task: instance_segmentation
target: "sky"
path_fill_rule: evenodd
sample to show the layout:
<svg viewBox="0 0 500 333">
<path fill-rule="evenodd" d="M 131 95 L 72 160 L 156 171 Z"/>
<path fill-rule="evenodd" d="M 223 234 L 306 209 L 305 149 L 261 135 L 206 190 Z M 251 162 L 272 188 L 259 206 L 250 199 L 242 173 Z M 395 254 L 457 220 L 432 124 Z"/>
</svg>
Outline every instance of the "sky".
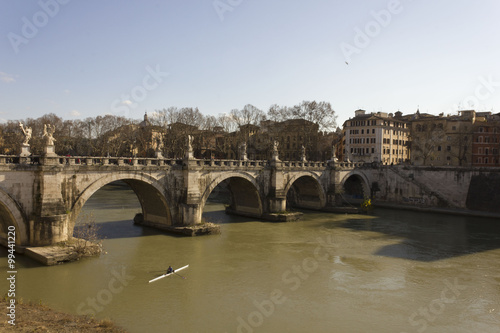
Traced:
<svg viewBox="0 0 500 333">
<path fill-rule="evenodd" d="M 413 113 L 417 110 L 432 114 L 455 114 L 460 109 L 500 112 L 500 44 L 496 38 L 500 27 L 500 0 L 467 1 L 463 0 L 318 0 L 304 1 L 282 0 L 190 0 L 141 1 L 121 0 L 0 0 L 0 122 L 37 117 L 52 112 L 66 120 L 109 114 L 141 119 L 144 114 L 170 107 L 197 107 L 205 115 L 218 115 L 251 104 L 266 112 L 272 104 L 291 107 L 305 100 L 329 101 L 338 116 L 337 125 L 354 116 L 354 110 Z"/>
</svg>

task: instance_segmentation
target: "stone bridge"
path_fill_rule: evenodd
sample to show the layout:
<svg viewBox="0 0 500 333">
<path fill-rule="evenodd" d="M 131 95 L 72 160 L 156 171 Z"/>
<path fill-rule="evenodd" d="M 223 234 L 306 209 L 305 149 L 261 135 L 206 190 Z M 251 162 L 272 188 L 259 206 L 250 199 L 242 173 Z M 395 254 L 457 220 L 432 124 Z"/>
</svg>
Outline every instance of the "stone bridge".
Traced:
<svg viewBox="0 0 500 333">
<path fill-rule="evenodd" d="M 145 158 L 73 157 L 48 156 L 40 157 L 13 156 L 0 156 L 0 242 L 5 245 L 9 226 L 15 226 L 17 246 L 42 246 L 64 241 L 72 236 L 75 222 L 84 204 L 94 193 L 107 184 L 119 180 L 128 184 L 136 194 L 142 207 L 142 224 L 154 227 L 182 227 L 202 224 L 203 208 L 211 192 L 224 181 L 232 194 L 229 209 L 232 213 L 264 219 L 270 214 L 286 211 L 287 199 L 299 208 L 318 209 L 328 209 L 340 204 L 345 186 L 349 186 L 348 193 L 357 197 L 370 196 L 371 181 L 355 163 L 324 162 L 284 162 L 276 159 L 269 161 L 235 160 L 199 160 L 188 156 L 183 159 Z"/>
</svg>

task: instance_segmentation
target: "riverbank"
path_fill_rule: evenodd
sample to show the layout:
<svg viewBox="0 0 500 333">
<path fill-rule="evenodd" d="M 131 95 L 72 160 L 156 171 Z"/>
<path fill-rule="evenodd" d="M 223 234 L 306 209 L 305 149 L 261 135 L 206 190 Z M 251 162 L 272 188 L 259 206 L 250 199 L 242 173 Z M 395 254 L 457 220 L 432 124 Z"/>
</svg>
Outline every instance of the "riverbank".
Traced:
<svg viewBox="0 0 500 333">
<path fill-rule="evenodd" d="M 15 327 L 8 322 L 9 318 L 4 313 L 0 326 L 0 331 L 5 332 L 58 332 L 67 333 L 78 332 L 89 333 L 93 332 L 110 333 L 126 333 L 126 331 L 116 326 L 111 320 L 98 320 L 85 316 L 71 315 L 53 310 L 44 305 L 36 304 L 22 304 L 16 303 L 16 312 Z M 0 305 L 3 309 L 7 309 L 7 302 L 3 297 L 0 301 Z"/>
<path fill-rule="evenodd" d="M 480 211 L 455 208 L 447 208 L 424 206 L 417 206 L 400 204 L 396 203 L 380 202 L 372 202 L 372 206 L 376 207 L 394 209 L 399 209 L 415 211 L 419 212 L 432 213 L 463 216 L 477 217 L 490 218 L 500 218 L 500 213 Z"/>
</svg>

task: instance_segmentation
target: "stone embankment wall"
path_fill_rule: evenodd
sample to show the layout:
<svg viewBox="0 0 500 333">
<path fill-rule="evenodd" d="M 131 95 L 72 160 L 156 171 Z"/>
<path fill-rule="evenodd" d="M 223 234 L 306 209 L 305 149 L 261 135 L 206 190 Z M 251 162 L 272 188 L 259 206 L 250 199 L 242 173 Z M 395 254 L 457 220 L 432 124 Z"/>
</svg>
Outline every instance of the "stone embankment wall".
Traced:
<svg viewBox="0 0 500 333">
<path fill-rule="evenodd" d="M 370 174 L 372 192 L 372 196 L 375 200 L 409 205 L 456 208 L 494 212 L 500 212 L 500 170 L 491 168 L 483 168 L 479 169 L 450 167 L 426 167 L 404 166 L 384 166 L 365 171 Z"/>
</svg>

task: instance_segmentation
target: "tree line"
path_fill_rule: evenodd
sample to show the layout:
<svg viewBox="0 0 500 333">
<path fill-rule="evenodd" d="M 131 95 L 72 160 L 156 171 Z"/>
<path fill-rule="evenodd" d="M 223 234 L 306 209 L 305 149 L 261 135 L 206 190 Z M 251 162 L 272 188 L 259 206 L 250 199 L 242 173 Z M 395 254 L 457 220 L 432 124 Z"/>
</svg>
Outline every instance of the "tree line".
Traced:
<svg viewBox="0 0 500 333">
<path fill-rule="evenodd" d="M 151 151 L 155 145 L 151 145 L 151 141 L 157 140 L 162 141 L 165 150 L 174 156 L 181 154 L 186 136 L 202 132 L 205 137 L 195 143 L 201 148 L 210 142 L 209 137 L 218 133 L 238 133 L 239 129 L 246 125 L 252 125 L 259 126 L 262 121 L 269 120 L 277 122 L 293 119 L 303 119 L 317 124 L 320 130 L 326 132 L 334 131 L 336 124 L 336 114 L 328 102 L 304 101 L 292 107 L 286 106 L 273 105 L 265 112 L 250 104 L 245 105 L 242 109 L 234 109 L 229 112 L 216 116 L 202 114 L 198 108 L 186 107 L 182 108 L 170 107 L 147 114 L 147 121 L 140 119 L 131 119 L 120 116 L 106 115 L 75 120 L 65 120 L 53 113 L 47 114 L 35 119 L 13 120 L 0 124 L 0 154 L 15 155 L 19 153 L 19 147 L 23 140 L 23 135 L 19 127 L 20 120 L 25 126 L 32 128 L 32 136 L 30 142 L 31 154 L 40 155 L 43 151 L 43 145 L 42 136 L 44 124 L 51 124 L 55 126 L 54 136 L 57 155 L 88 156 L 110 156 L 151 155 Z M 161 137 L 151 137 L 151 128 L 164 133 Z"/>
</svg>

